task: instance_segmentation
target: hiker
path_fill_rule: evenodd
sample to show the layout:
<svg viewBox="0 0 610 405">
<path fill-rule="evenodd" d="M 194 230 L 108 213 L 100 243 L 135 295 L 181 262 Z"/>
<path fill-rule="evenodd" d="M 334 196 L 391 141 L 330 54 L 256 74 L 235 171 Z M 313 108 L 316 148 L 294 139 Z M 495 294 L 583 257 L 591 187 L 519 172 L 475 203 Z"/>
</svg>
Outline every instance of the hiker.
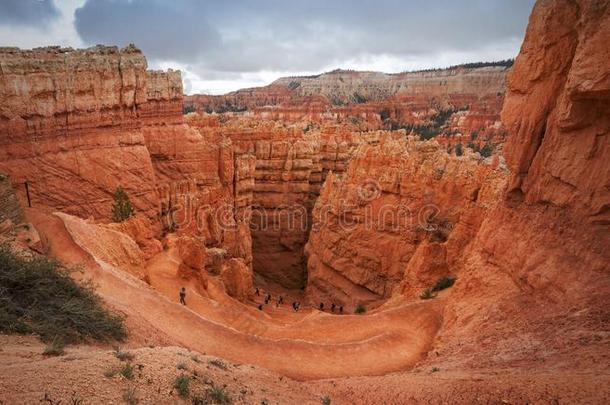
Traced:
<svg viewBox="0 0 610 405">
<path fill-rule="evenodd" d="M 281 295 L 278 300 L 278 305 L 279 305 L 283 304 L 283 298 Z"/>
<path fill-rule="evenodd" d="M 258 296 L 260 296 L 259 288 L 257 286 L 255 290 L 255 295 Z"/>
<path fill-rule="evenodd" d="M 271 294 L 267 294 L 266 301 L 269 301 L 270 302 L 272 298 Z"/>
<path fill-rule="evenodd" d="M 331 312 L 335 312 L 334 311 L 336 307 L 337 306 L 333 303 L 332 302 L 331 308 Z"/>
<path fill-rule="evenodd" d="M 343 314 L 343 308 L 342 304 L 339 308 L 339 313 L 342 314 Z"/>
<path fill-rule="evenodd" d="M 319 306 L 320 311 L 323 311 L 324 309 L 324 303 L 321 302 Z"/>
<path fill-rule="evenodd" d="M 180 298 L 180 302 L 182 305 L 186 305 L 185 299 L 186 293 L 185 287 L 182 287 L 179 293 Z"/>
<path fill-rule="evenodd" d="M 258 309 L 262 311 L 263 307 L 262 303 L 261 305 L 260 303 L 258 306 Z"/>
</svg>

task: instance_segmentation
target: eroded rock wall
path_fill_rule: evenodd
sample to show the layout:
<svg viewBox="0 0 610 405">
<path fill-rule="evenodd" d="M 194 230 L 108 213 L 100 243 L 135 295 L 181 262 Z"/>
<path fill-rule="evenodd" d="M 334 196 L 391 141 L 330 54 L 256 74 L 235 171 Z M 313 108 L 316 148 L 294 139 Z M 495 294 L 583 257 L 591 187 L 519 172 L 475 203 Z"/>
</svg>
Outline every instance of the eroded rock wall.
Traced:
<svg viewBox="0 0 610 405">
<path fill-rule="evenodd" d="M 496 366 L 532 359 L 548 367 L 553 364 L 563 367 L 596 367 L 596 352 L 605 351 L 610 343 L 604 332 L 608 317 L 607 297 L 610 293 L 610 225 L 608 219 L 610 173 L 609 168 L 610 151 L 609 147 L 607 41 L 610 36 L 610 4 L 606 1 L 538 1 L 532 12 L 525 40 L 508 80 L 508 91 L 501 118 L 510 132 L 504 151 L 510 171 L 508 190 L 501 203 L 488 212 L 474 242 L 445 312 L 445 326 L 437 344 L 440 356 L 455 356 L 468 366 Z"/>
<path fill-rule="evenodd" d="M 28 182 L 33 206 L 48 207 L 84 217 L 91 216 L 101 219 L 109 219 L 112 194 L 118 185 L 122 185 L 128 192 L 135 207 L 151 218 L 156 217 L 158 200 L 155 188 L 155 178 L 149 155 L 140 128 L 137 109 L 147 101 L 146 86 L 146 60 L 140 51 L 134 48 L 98 47 L 81 50 L 50 47 L 26 51 L 13 48 L 0 48 L 1 79 L 0 84 L 0 170 L 11 175 L 15 184 Z M 22 197 L 24 188 L 17 187 Z"/>
<path fill-rule="evenodd" d="M 248 265 L 251 261 L 250 235 L 248 229 L 252 174 L 248 161 L 234 156 L 230 139 L 219 136 L 207 139 L 184 122 L 182 84 L 180 71 L 148 71 L 145 56 L 133 46 L 122 49 L 98 46 L 81 50 L 54 47 L 25 50 L 14 48 L 0 48 L 0 170 L 11 175 L 14 185 L 25 203 L 24 182 L 28 183 L 33 207 L 55 210 L 103 222 L 111 221 L 112 194 L 119 185 L 125 189 L 137 212 L 145 217 L 124 226 L 149 257 L 159 251 L 161 231 L 184 233 L 200 238 L 202 245 L 223 250 L 226 257 L 241 257 Z"/>
<path fill-rule="evenodd" d="M 308 260 L 308 297 L 313 301 L 333 302 L 351 309 L 358 304 L 372 304 L 396 294 L 403 294 L 413 298 L 439 278 L 457 272 L 464 248 L 474 237 L 488 205 L 499 198 L 502 189 L 503 169 L 495 162 L 484 163 L 477 155 L 470 154 L 460 157 L 449 155 L 436 141 L 422 142 L 405 136 L 403 131 L 381 133 L 378 143 L 362 143 L 356 150 L 347 170 L 340 179 L 332 176 L 327 179 L 314 209 L 313 226 L 306 249 Z"/>
</svg>

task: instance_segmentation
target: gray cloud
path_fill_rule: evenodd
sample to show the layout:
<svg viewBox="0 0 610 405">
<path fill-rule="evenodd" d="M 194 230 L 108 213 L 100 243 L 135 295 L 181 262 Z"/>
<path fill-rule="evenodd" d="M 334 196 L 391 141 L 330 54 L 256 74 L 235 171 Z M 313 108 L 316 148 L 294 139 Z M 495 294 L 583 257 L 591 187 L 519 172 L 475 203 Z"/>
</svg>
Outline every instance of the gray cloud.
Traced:
<svg viewBox="0 0 610 405">
<path fill-rule="evenodd" d="M 200 1 L 195 0 L 87 0 L 75 13 L 76 29 L 81 38 L 88 44 L 101 43 L 123 45 L 133 42 L 142 49 L 151 61 L 175 61 L 201 77 L 218 77 L 264 71 L 318 71 L 329 66 L 344 67 L 351 61 L 365 61 L 388 57 L 394 60 L 423 61 L 434 64 L 435 59 L 448 53 L 470 55 L 472 59 L 455 62 L 469 62 L 490 54 L 508 58 L 516 55 L 515 45 L 521 42 L 534 0 L 430 0 L 425 2 L 414 0 L 312 0 L 305 1 L 265 0 Z"/>
<path fill-rule="evenodd" d="M 2 0 L 0 3 L 0 24 L 18 26 L 37 26 L 42 27 L 60 16 L 60 13 L 52 0 Z"/>
</svg>

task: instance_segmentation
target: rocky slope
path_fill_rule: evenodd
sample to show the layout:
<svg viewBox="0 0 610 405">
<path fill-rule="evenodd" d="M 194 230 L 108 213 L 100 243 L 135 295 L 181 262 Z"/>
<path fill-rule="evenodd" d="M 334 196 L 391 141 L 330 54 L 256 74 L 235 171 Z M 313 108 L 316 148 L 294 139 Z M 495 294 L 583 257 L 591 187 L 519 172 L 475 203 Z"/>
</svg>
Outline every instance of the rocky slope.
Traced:
<svg viewBox="0 0 610 405">
<path fill-rule="evenodd" d="M 447 334 L 476 347 L 485 341 L 481 355 L 486 351 L 497 353 L 497 360 L 520 356 L 513 351 L 519 346 L 521 357 L 533 356 L 547 362 L 564 357 L 564 366 L 579 367 L 596 363 L 594 352 L 598 348 L 608 347 L 608 337 L 602 332 L 609 313 L 605 302 L 610 291 L 609 263 L 610 225 L 607 220 L 607 208 L 610 202 L 607 185 L 610 180 L 608 161 L 610 157 L 607 110 L 608 102 L 608 83 L 601 38 L 608 38 L 610 7 L 607 1 L 559 1 L 537 3 L 532 13 L 524 44 L 509 79 L 509 89 L 502 117 L 511 132 L 505 152 L 510 171 L 508 188 L 504 200 L 488 213 L 470 253 L 471 257 L 464 269 L 468 283 L 457 283 L 455 302 L 449 307 Z M 502 327 L 514 337 L 486 332 L 465 334 L 495 322 L 505 322 Z M 469 318 L 476 303 L 496 308 L 487 319 Z M 460 350 L 454 342 L 448 351 L 456 352 Z"/>
</svg>

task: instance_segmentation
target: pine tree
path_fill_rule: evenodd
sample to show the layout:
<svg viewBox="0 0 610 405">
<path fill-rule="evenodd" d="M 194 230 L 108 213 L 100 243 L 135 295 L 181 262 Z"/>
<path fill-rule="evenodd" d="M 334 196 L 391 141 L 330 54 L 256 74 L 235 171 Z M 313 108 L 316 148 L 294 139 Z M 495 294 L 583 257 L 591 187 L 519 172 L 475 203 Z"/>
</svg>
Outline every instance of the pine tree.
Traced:
<svg viewBox="0 0 610 405">
<path fill-rule="evenodd" d="M 119 186 L 114 193 L 113 196 L 114 201 L 112 207 L 112 218 L 114 222 L 123 222 L 134 214 L 134 209 L 131 203 L 127 194 L 121 186 Z"/>
<path fill-rule="evenodd" d="M 455 152 L 456 156 L 462 156 L 463 154 L 463 147 L 461 143 L 459 143 L 455 145 Z"/>
</svg>

